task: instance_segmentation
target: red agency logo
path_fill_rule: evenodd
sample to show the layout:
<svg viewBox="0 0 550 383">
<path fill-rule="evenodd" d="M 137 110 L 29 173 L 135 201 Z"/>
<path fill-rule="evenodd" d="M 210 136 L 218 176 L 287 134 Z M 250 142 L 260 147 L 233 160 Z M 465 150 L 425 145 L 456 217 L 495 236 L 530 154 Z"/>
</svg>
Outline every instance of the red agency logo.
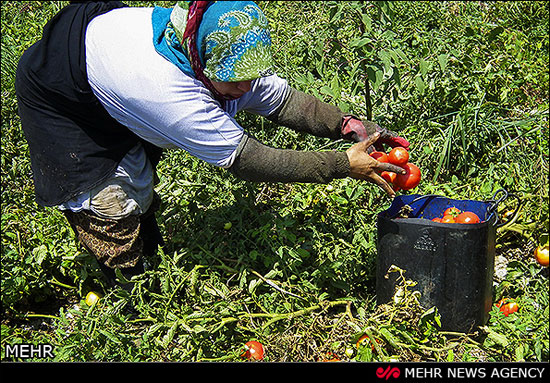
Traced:
<svg viewBox="0 0 550 383">
<path fill-rule="evenodd" d="M 378 367 L 376 371 L 376 376 L 379 378 L 385 378 L 385 380 L 387 380 L 391 377 L 392 378 L 397 378 L 399 377 L 401 372 L 399 368 L 397 367 L 391 367 L 391 365 L 388 365 L 385 369 L 382 367 Z"/>
</svg>

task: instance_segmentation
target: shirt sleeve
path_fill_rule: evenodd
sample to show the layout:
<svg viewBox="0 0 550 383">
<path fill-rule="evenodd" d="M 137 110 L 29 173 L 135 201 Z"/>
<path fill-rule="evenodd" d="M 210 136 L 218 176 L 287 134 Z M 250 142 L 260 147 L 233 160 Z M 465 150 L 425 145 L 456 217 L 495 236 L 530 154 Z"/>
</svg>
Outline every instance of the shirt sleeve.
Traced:
<svg viewBox="0 0 550 383">
<path fill-rule="evenodd" d="M 86 38 L 86 47 L 88 79 L 94 93 L 111 116 L 126 126 L 139 137 L 157 146 L 164 148 L 182 148 L 192 155 L 213 165 L 225 168 L 231 167 L 235 157 L 237 148 L 243 136 L 243 129 L 230 114 L 224 111 L 201 82 L 184 74 L 174 65 L 162 57 L 153 48 L 150 21 L 150 10 L 129 8 L 122 11 L 114 11 L 93 19 L 88 28 Z M 126 28 L 121 28 L 120 23 L 126 24 Z"/>
<path fill-rule="evenodd" d="M 243 110 L 255 114 L 266 117 L 270 115 L 280 107 L 286 99 L 290 90 L 288 82 L 275 74 L 270 76 L 260 78 L 252 81 L 251 90 L 241 97 L 237 102 L 237 110 L 239 111 Z"/>
</svg>

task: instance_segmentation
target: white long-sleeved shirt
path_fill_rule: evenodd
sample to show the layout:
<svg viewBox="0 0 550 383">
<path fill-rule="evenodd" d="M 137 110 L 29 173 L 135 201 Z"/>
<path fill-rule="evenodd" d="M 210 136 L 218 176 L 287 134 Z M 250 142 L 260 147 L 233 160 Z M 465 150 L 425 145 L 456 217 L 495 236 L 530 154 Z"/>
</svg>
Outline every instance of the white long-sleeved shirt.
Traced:
<svg viewBox="0 0 550 383">
<path fill-rule="evenodd" d="M 243 128 L 235 121 L 235 114 L 242 110 L 267 117 L 279 107 L 284 100 L 288 91 L 287 81 L 275 75 L 254 80 L 251 85 L 251 90 L 237 100 L 227 101 L 224 110 L 201 82 L 187 75 L 154 50 L 151 16 L 153 8 L 126 7 L 110 11 L 93 19 L 88 26 L 86 34 L 86 61 L 88 80 L 94 93 L 110 115 L 140 137 L 162 148 L 179 148 L 210 164 L 225 168 L 230 167 L 235 159 L 236 150 L 244 134 Z M 139 144 L 124 157 L 112 177 L 97 187 L 63 204 L 60 208 L 75 211 L 86 209 L 95 210 L 92 201 L 95 194 L 113 182 L 125 185 L 124 189 L 128 191 L 129 202 L 121 216 L 143 213 L 149 206 L 152 199 L 153 172 L 142 146 Z"/>
</svg>

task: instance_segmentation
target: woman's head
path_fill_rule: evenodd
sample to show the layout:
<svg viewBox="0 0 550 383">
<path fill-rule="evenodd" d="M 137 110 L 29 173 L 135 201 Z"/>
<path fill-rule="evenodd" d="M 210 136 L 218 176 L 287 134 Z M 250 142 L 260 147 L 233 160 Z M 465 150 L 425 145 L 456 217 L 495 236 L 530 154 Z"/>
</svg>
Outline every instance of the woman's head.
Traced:
<svg viewBox="0 0 550 383">
<path fill-rule="evenodd" d="M 211 81 L 213 86 L 221 95 L 227 99 L 236 99 L 242 96 L 251 89 L 251 84 L 252 80 L 245 80 L 247 81 L 227 82 L 223 82 Z"/>
<path fill-rule="evenodd" d="M 273 74 L 271 50 L 271 42 L 268 20 L 258 6 L 253 1 L 213 1 L 204 12 L 196 35 L 197 47 L 204 75 L 213 83 L 225 90 L 230 94 L 239 94 L 251 80 Z M 172 13 L 171 20 L 180 42 L 187 22 L 188 2 L 178 2 Z"/>
</svg>

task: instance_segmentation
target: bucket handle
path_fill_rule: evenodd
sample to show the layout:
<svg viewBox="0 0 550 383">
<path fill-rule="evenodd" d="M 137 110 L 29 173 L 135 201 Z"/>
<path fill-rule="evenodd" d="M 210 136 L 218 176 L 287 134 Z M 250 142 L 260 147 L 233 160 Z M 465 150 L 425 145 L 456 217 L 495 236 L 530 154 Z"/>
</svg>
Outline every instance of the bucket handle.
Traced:
<svg viewBox="0 0 550 383">
<path fill-rule="evenodd" d="M 522 204 L 521 199 L 517 195 L 512 193 L 508 193 L 505 189 L 500 189 L 495 192 L 492 199 L 485 202 L 491 203 L 487 210 L 488 210 L 489 214 L 487 221 L 491 219 L 493 215 L 496 217 L 495 226 L 497 229 L 507 224 L 515 217 L 519 210 Z M 509 197 L 515 198 L 517 202 L 516 208 L 510 218 L 505 222 L 499 222 L 498 207 L 502 202 Z M 503 194 L 500 198 L 496 199 L 497 195 L 502 193 Z"/>
</svg>

